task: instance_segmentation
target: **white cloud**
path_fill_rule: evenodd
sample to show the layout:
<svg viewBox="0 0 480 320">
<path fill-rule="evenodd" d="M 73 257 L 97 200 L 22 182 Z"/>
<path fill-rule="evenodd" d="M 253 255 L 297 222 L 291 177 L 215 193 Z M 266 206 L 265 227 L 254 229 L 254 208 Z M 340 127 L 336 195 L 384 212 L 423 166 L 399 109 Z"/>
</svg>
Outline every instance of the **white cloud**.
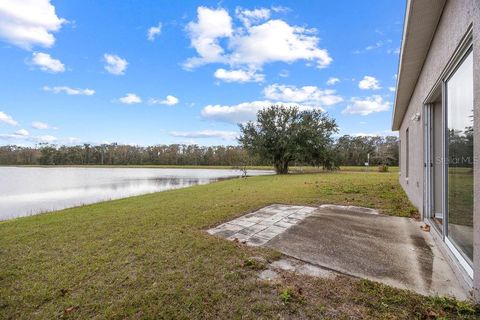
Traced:
<svg viewBox="0 0 480 320">
<path fill-rule="evenodd" d="M 18 122 L 14 120 L 11 116 L 1 111 L 0 112 L 0 122 L 3 122 L 10 125 L 15 126 L 19 123 Z"/>
<path fill-rule="evenodd" d="M 365 47 L 364 49 L 354 51 L 355 54 L 359 54 L 374 50 L 378 49 L 388 44 L 392 43 L 392 40 L 390 39 L 386 39 L 388 40 L 380 40 L 373 44 Z M 389 49 L 388 51 L 390 51 Z"/>
<path fill-rule="evenodd" d="M 283 78 L 285 78 L 289 76 L 289 71 L 284 69 L 285 70 L 281 70 L 278 75 Z"/>
<path fill-rule="evenodd" d="M 202 130 L 200 131 L 176 131 L 170 132 L 170 135 L 175 137 L 190 138 L 220 138 L 224 140 L 235 140 L 238 136 L 238 132 L 229 131 L 213 130 Z"/>
<path fill-rule="evenodd" d="M 0 134 L 0 140 L 10 141 L 8 140 L 26 141 L 36 143 L 52 143 L 58 141 L 58 138 L 50 135 L 30 136 L 26 129 L 24 133 L 22 130 L 20 130 L 12 134 Z"/>
<path fill-rule="evenodd" d="M 222 80 L 226 82 L 238 82 L 242 83 L 249 82 L 259 82 L 264 81 L 264 74 L 258 73 L 253 70 L 227 70 L 220 68 L 215 71 L 214 76 L 218 79 Z"/>
<path fill-rule="evenodd" d="M 204 118 L 233 123 L 243 123 L 255 119 L 258 111 L 273 105 L 287 107 L 297 106 L 301 110 L 311 110 L 316 109 L 324 111 L 323 107 L 330 106 L 343 101 L 343 98 L 337 95 L 335 91 L 330 89 L 323 90 L 315 86 L 307 86 L 299 87 L 287 85 L 273 84 L 264 88 L 263 92 L 266 100 L 248 102 L 244 102 L 236 105 L 208 105 L 204 107 L 201 113 Z"/>
<path fill-rule="evenodd" d="M 53 32 L 59 31 L 61 27 L 67 20 L 60 18 L 56 15 L 55 8 L 50 2 L 50 0 L 2 0 L 0 3 L 0 38 L 2 38 L 7 42 L 22 48 L 29 50 L 35 45 L 39 45 L 45 47 L 50 47 L 54 44 L 55 40 Z"/>
<path fill-rule="evenodd" d="M 53 127 L 52 127 L 46 123 L 38 121 L 35 121 L 31 123 L 32 128 L 40 130 L 51 129 L 57 129 Z"/>
<path fill-rule="evenodd" d="M 164 99 L 159 99 L 151 98 L 149 101 L 150 104 L 159 104 L 171 106 L 175 105 L 179 103 L 179 99 L 176 97 L 172 95 L 166 95 L 168 96 Z"/>
<path fill-rule="evenodd" d="M 351 136 L 358 137 L 379 137 L 394 136 L 398 136 L 398 132 L 391 131 L 389 130 L 384 130 L 386 131 L 378 132 L 374 132 L 368 133 L 362 132 L 352 133 L 348 134 Z"/>
<path fill-rule="evenodd" d="M 127 67 L 128 63 L 125 59 L 123 59 L 116 55 L 110 54 L 104 54 L 104 60 L 106 64 L 104 67 L 106 71 L 114 75 L 122 75 L 124 74 Z"/>
<path fill-rule="evenodd" d="M 331 77 L 327 80 L 326 84 L 329 85 L 335 85 L 335 84 L 340 82 L 340 79 L 335 77 Z"/>
<path fill-rule="evenodd" d="M 71 145 L 80 143 L 82 141 L 80 138 L 70 137 L 58 137 L 50 135 L 37 135 L 35 136 L 30 134 L 27 130 L 22 129 L 12 134 L 0 134 L 0 140 L 7 141 L 15 141 L 14 143 L 22 144 L 26 142 L 28 144 L 48 143 L 49 144 L 55 143 L 59 145 Z"/>
<path fill-rule="evenodd" d="M 374 77 L 370 76 L 364 76 L 364 77 L 361 81 L 360 80 L 358 85 L 360 89 L 365 90 L 376 90 L 381 89 L 379 81 Z"/>
<path fill-rule="evenodd" d="M 25 137 L 18 135 L 14 133 L 15 134 L 0 134 L 0 140 L 16 140 L 25 139 Z"/>
<path fill-rule="evenodd" d="M 54 73 L 60 73 L 65 71 L 65 65 L 59 60 L 51 57 L 50 54 L 43 53 L 39 52 L 34 52 L 30 61 L 30 63 L 34 66 L 38 67 L 43 71 Z"/>
<path fill-rule="evenodd" d="M 299 103 L 285 102 L 274 102 L 267 100 L 259 101 L 245 102 L 235 105 L 206 105 L 201 112 L 201 114 L 204 118 L 231 123 L 243 123 L 255 119 L 258 111 L 273 105 L 288 107 L 296 106 L 301 110 L 311 110 L 315 109 L 324 111 L 319 107 L 315 108 L 311 106 L 298 104 Z"/>
<path fill-rule="evenodd" d="M 387 50 L 387 53 L 392 54 L 400 54 L 400 48 L 398 47 L 394 49 L 391 49 Z"/>
<path fill-rule="evenodd" d="M 264 93 L 265 97 L 272 100 L 311 104 L 321 106 L 330 106 L 343 101 L 342 97 L 336 95 L 336 91 L 331 89 L 323 90 L 315 86 L 306 86 L 300 87 L 276 84 L 272 84 L 264 89 Z"/>
<path fill-rule="evenodd" d="M 147 39 L 150 41 L 154 41 L 156 37 L 157 37 L 161 34 L 162 28 L 162 23 L 160 23 L 156 26 L 153 26 L 148 29 L 147 34 Z"/>
<path fill-rule="evenodd" d="M 29 132 L 28 131 L 24 129 L 21 129 L 17 131 L 16 130 L 15 135 L 24 136 L 29 136 Z"/>
<path fill-rule="evenodd" d="M 266 20 L 270 18 L 270 9 L 264 8 L 255 9 L 251 10 L 240 8 L 242 7 L 237 7 L 235 11 L 235 13 L 238 19 L 242 22 L 245 27 L 249 27 L 254 24 L 257 24 Z"/>
<path fill-rule="evenodd" d="M 53 86 L 55 87 L 44 86 L 43 89 L 45 91 L 51 92 L 56 94 L 61 93 L 65 93 L 69 95 L 85 95 L 90 96 L 94 94 L 95 94 L 95 90 L 86 88 L 88 89 L 73 88 L 66 86 Z"/>
<path fill-rule="evenodd" d="M 234 28 L 231 17 L 225 9 L 211 9 L 200 6 L 197 10 L 197 21 L 188 23 L 187 32 L 190 38 L 192 47 L 197 51 L 198 56 L 188 59 L 184 65 L 185 68 L 190 69 L 204 64 L 215 63 L 223 63 L 237 68 L 260 71 L 265 63 L 282 62 L 290 63 L 301 60 L 305 60 L 321 68 L 328 66 L 332 60 L 327 51 L 318 47 L 319 39 L 315 34 L 315 30 L 297 26 L 292 26 L 282 20 L 275 19 L 264 21 L 270 17 L 268 9 L 247 10 L 243 9 L 237 9 L 237 15 L 244 22 L 244 27 Z M 226 39 L 224 46 L 220 43 L 220 39 Z"/>
<path fill-rule="evenodd" d="M 388 88 L 390 92 L 395 92 L 396 91 L 396 87 L 392 87 L 394 86 Z"/>
<path fill-rule="evenodd" d="M 347 108 L 342 111 L 342 114 L 356 114 L 364 116 L 377 112 L 388 111 L 390 108 L 390 101 L 384 101 L 382 97 L 378 95 L 373 95 L 365 98 L 357 98 L 355 97 L 351 99 L 351 104 Z"/>
<path fill-rule="evenodd" d="M 213 62 L 227 61 L 222 56 L 224 52 L 223 48 L 220 45 L 218 39 L 226 37 L 230 37 L 233 33 L 231 17 L 225 9 L 211 9 L 204 7 L 197 7 L 197 22 L 189 22 L 186 28 L 190 38 L 192 47 L 194 47 L 200 57 L 191 58 L 186 62 L 185 67 L 188 68 L 192 68 L 198 65 Z"/>
<path fill-rule="evenodd" d="M 50 135 L 42 135 L 33 137 L 34 142 L 43 143 L 52 143 L 57 141 L 58 139 L 57 137 Z"/>
<path fill-rule="evenodd" d="M 292 10 L 288 7 L 284 6 L 272 6 L 271 9 L 273 12 L 278 13 L 287 13 L 291 11 Z"/>
<path fill-rule="evenodd" d="M 246 34 L 237 34 L 231 39 L 230 44 L 233 51 L 230 57 L 231 63 L 252 65 L 260 68 L 264 64 L 278 61 L 289 63 L 301 60 L 309 61 L 314 63 L 320 68 L 326 67 L 332 62 L 332 58 L 328 54 L 327 50 L 318 48 L 319 39 L 314 35 L 314 30 L 296 26 L 291 26 L 283 20 L 270 20 L 262 24 L 250 27 Z"/>
<path fill-rule="evenodd" d="M 82 142 L 82 139 L 75 137 L 67 137 L 62 139 L 63 143 L 63 144 L 67 144 L 71 145 L 78 144 Z"/>
<path fill-rule="evenodd" d="M 134 93 L 128 93 L 123 97 L 119 98 L 119 100 L 121 103 L 128 104 L 137 104 L 142 102 L 142 100 L 139 96 Z"/>
<path fill-rule="evenodd" d="M 353 52 L 357 54 L 363 53 L 367 51 L 371 51 L 372 50 L 377 49 L 383 46 L 383 42 L 381 41 L 377 41 L 375 44 L 371 45 L 368 46 L 361 50 L 357 50 Z"/>
<path fill-rule="evenodd" d="M 356 132 L 358 133 L 353 133 L 349 134 L 350 136 L 357 137 L 377 137 L 382 136 L 378 133 L 370 133 L 360 132 Z"/>
</svg>

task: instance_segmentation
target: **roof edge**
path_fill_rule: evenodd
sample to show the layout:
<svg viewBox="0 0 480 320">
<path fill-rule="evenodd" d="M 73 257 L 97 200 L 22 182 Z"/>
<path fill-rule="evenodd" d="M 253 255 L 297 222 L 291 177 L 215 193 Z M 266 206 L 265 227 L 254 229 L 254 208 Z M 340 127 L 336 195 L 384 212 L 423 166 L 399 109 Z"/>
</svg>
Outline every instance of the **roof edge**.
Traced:
<svg viewBox="0 0 480 320">
<path fill-rule="evenodd" d="M 401 125 L 422 70 L 426 59 L 445 5 L 446 0 L 425 1 L 423 0 L 408 0 L 405 15 L 404 28 L 402 38 L 402 43 L 400 53 L 393 113 L 392 116 L 392 131 L 398 131 Z"/>
</svg>

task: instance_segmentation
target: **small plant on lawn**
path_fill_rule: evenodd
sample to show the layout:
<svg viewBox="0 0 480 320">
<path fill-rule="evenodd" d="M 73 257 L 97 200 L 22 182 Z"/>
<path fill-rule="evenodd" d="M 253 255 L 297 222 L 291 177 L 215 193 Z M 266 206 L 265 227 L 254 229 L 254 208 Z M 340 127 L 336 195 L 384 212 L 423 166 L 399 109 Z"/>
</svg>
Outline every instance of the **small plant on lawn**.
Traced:
<svg viewBox="0 0 480 320">
<path fill-rule="evenodd" d="M 281 301 L 285 304 L 296 303 L 300 303 L 304 301 L 301 289 L 297 289 L 290 287 L 286 287 L 288 288 L 283 289 L 280 294 L 279 296 Z"/>
<path fill-rule="evenodd" d="M 378 166 L 378 171 L 381 172 L 387 172 L 389 171 L 389 167 L 387 165 L 383 164 Z"/>
<path fill-rule="evenodd" d="M 242 264 L 243 267 L 246 267 L 253 270 L 264 270 L 266 267 L 265 262 L 261 260 L 263 259 L 253 258 L 249 258 L 245 260 L 244 260 Z"/>
<path fill-rule="evenodd" d="M 287 303 L 291 302 L 293 298 L 293 293 L 294 295 L 293 289 L 289 287 L 289 288 L 284 289 L 280 294 L 280 298 L 282 302 L 286 304 Z"/>
</svg>

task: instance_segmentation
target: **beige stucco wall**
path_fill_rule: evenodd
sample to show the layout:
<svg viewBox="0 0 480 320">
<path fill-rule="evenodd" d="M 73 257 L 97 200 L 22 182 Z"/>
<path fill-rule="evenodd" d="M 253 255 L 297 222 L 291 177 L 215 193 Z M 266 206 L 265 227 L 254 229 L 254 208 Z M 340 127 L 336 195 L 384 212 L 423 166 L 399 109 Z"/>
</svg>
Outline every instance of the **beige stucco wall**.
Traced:
<svg viewBox="0 0 480 320">
<path fill-rule="evenodd" d="M 448 0 L 446 4 L 429 51 L 411 99 L 400 129 L 401 149 L 401 160 L 402 166 L 400 174 L 400 182 L 412 202 L 423 215 L 424 176 L 423 125 L 423 118 L 419 121 L 411 121 L 412 116 L 416 113 L 422 114 L 423 103 L 435 85 L 468 29 L 473 23 L 473 36 L 474 46 L 473 50 L 474 66 L 474 99 L 475 109 L 474 113 L 476 166 L 474 174 L 475 178 L 474 245 L 474 287 L 480 301 L 480 172 L 478 164 L 480 157 L 480 0 Z M 405 132 L 408 127 L 410 132 L 410 164 L 408 181 L 405 176 L 406 153 Z"/>
</svg>

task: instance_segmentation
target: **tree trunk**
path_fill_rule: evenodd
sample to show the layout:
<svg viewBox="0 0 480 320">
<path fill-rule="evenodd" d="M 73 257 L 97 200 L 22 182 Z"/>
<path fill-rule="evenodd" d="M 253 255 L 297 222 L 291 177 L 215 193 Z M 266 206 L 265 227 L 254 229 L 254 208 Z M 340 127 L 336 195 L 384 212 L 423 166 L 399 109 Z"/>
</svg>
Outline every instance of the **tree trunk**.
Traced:
<svg viewBox="0 0 480 320">
<path fill-rule="evenodd" d="M 280 161 L 275 161 L 275 165 L 274 163 L 276 173 L 279 174 L 288 174 L 288 168 L 289 164 L 288 161 L 282 160 L 278 160 Z"/>
</svg>

